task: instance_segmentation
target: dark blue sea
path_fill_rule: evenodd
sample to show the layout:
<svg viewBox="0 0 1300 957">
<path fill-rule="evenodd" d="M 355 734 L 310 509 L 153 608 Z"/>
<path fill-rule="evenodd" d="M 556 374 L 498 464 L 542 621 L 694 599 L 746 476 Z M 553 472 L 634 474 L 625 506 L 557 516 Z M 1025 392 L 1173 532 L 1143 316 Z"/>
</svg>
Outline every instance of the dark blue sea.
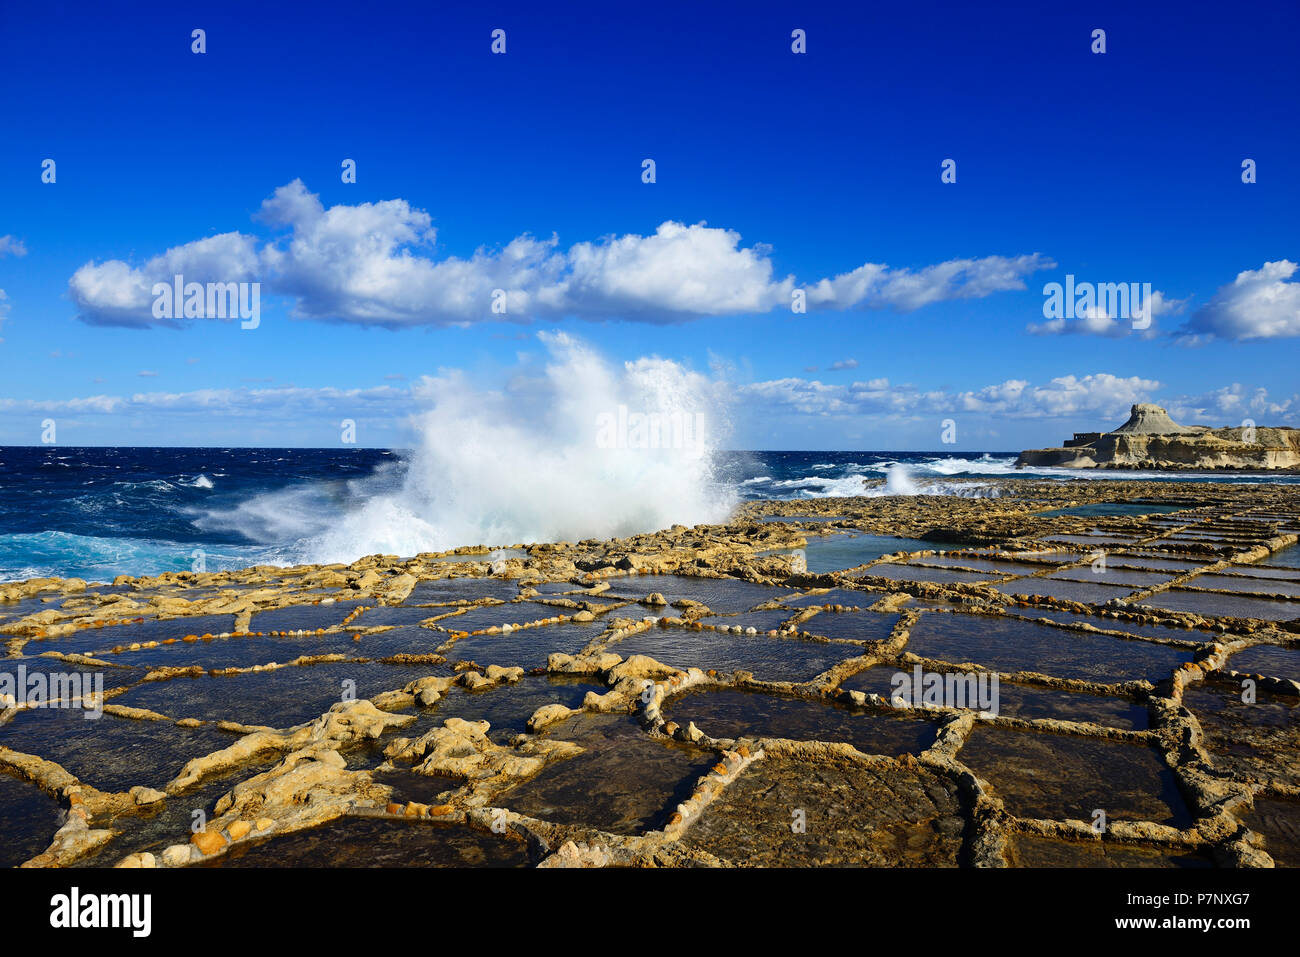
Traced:
<svg viewBox="0 0 1300 957">
<path fill-rule="evenodd" d="M 525 468 L 494 483 L 457 481 L 457 476 L 414 474 L 420 460 L 402 452 L 365 449 L 75 448 L 0 446 L 0 580 L 63 575 L 104 582 L 119 574 L 144 575 L 187 570 L 215 571 L 252 565 L 351 560 L 376 551 L 403 555 L 473 544 L 493 545 L 651 530 L 679 521 L 688 524 L 725 514 L 677 514 L 678 503 L 692 497 L 670 487 L 656 500 L 654 491 L 632 488 L 620 499 L 618 489 L 631 484 L 622 478 L 606 480 L 595 466 L 574 479 L 571 501 L 560 502 L 553 482 L 539 495 Z M 722 503 L 761 498 L 795 499 L 863 493 L 863 479 L 885 479 L 879 493 L 981 494 L 981 490 L 947 480 L 1024 477 L 1120 477 L 1114 473 L 1016 472 L 1013 453 L 859 452 L 761 452 L 715 452 L 703 497 Z M 1172 478 L 1177 476 L 1131 474 L 1125 477 Z"/>
</svg>

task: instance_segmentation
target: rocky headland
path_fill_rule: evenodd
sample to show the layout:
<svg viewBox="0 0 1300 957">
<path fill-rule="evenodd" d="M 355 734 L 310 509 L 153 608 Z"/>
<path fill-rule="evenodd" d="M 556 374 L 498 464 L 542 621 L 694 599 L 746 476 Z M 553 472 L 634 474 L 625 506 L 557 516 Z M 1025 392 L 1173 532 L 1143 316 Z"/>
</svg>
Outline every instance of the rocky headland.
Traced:
<svg viewBox="0 0 1300 957">
<path fill-rule="evenodd" d="M 1113 431 L 1101 433 L 1077 433 L 1061 447 L 1022 451 L 1016 466 L 1157 470 L 1300 471 L 1300 429 L 1257 427 L 1251 425 L 1214 429 L 1207 426 L 1182 426 L 1174 422 L 1163 407 L 1142 403 L 1132 406 L 1129 421 Z"/>
</svg>

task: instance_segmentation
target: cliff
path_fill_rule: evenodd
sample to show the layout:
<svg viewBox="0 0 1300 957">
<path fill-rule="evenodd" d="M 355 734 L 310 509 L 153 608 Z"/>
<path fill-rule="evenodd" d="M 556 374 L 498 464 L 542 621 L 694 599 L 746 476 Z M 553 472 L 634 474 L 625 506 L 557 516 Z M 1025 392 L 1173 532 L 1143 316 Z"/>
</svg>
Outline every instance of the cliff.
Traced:
<svg viewBox="0 0 1300 957">
<path fill-rule="evenodd" d="M 1017 460 L 1016 467 L 1029 466 L 1073 468 L 1164 469 L 1176 470 L 1197 469 L 1255 471 L 1300 470 L 1300 430 L 1288 428 L 1240 427 L 1213 429 L 1203 426 L 1180 426 L 1159 406 L 1144 403 L 1132 406 L 1129 421 L 1113 431 L 1102 433 L 1088 441 L 1071 443 L 1062 447 L 1023 451 Z"/>
</svg>

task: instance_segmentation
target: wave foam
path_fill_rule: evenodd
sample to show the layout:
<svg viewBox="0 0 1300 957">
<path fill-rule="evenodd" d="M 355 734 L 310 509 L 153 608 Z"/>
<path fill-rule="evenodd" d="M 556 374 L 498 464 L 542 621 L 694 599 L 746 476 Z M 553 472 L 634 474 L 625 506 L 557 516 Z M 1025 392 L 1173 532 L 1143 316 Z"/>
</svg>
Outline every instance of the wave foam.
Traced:
<svg viewBox="0 0 1300 957">
<path fill-rule="evenodd" d="M 199 520 L 207 527 L 234 530 L 264 543 L 297 539 L 304 562 L 350 561 L 371 553 L 407 555 L 473 544 L 497 545 L 624 536 L 680 525 L 723 521 L 737 502 L 736 492 L 714 483 L 713 453 L 726 433 L 725 406 L 718 383 L 668 360 L 645 358 L 615 366 L 569 335 L 540 334 L 550 360 L 540 374 L 524 365 L 499 390 L 487 389 L 460 371 L 424 379 L 419 391 L 432 407 L 414 423 L 419 443 L 395 480 L 365 480 L 348 484 L 344 500 L 329 508 L 318 485 L 259 496 L 231 511 Z M 634 439 L 611 448 L 598 427 L 604 414 L 619 421 L 620 409 L 626 414 L 703 417 L 705 432 L 685 442 L 650 443 L 681 447 L 644 447 Z"/>
</svg>

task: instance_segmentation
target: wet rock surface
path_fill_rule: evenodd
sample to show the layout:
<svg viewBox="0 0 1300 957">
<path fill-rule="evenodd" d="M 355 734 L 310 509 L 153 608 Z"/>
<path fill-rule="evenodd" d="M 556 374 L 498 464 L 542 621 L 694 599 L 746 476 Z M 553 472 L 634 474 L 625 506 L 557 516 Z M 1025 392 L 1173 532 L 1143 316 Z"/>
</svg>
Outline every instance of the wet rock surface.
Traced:
<svg viewBox="0 0 1300 957">
<path fill-rule="evenodd" d="M 1001 716 L 1037 720 L 1050 720 L 1090 723 L 1129 730 L 1145 730 L 1148 725 L 1147 707 L 1134 699 L 1093 693 L 1040 687 L 1007 681 L 999 683 L 997 713 Z M 909 668 L 892 665 L 876 665 L 857 673 L 843 682 L 841 688 L 855 690 L 889 699 L 909 675 Z M 978 701 L 972 700 L 966 706 L 973 710 L 980 710 Z"/>
<path fill-rule="evenodd" d="M 1261 836 L 1260 845 L 1270 855 L 1277 866 L 1288 867 L 1300 867 L 1300 797 L 1276 797 L 1260 794 L 1255 797 L 1253 810 L 1242 815 L 1243 822 Z"/>
<path fill-rule="evenodd" d="M 246 844 L 211 862 L 214 866 L 231 867 L 284 868 L 307 867 L 485 867 L 506 868 L 527 866 L 530 861 L 525 843 L 518 838 L 504 837 L 460 826 L 432 823 L 410 823 L 366 818 L 348 817 L 273 841 Z"/>
<path fill-rule="evenodd" d="M 15 867 L 44 850 L 58 825 L 60 813 L 58 804 L 33 784 L 8 774 L 0 773 L 0 820 L 5 821 L 5 840 L 0 843 L 0 867 Z"/>
<path fill-rule="evenodd" d="M 966 821 L 957 785 L 920 766 L 890 762 L 868 765 L 834 761 L 769 760 L 737 782 L 707 810 L 683 842 L 737 866 L 956 866 L 961 860 Z"/>
<path fill-rule="evenodd" d="M 1254 702 L 1244 702 L 1242 688 L 1214 683 L 1190 689 L 1184 696 L 1184 702 L 1198 721 L 1204 736 L 1204 745 L 1214 766 L 1259 783 L 1277 782 L 1300 787 L 1300 762 L 1295 758 L 1300 752 L 1300 699 L 1257 690 Z"/>
<path fill-rule="evenodd" d="M 579 743 L 583 753 L 549 768 L 505 794 L 506 804 L 522 813 L 563 824 L 587 824 L 614 834 L 635 834 L 664 825 L 674 805 L 687 796 L 698 777 L 708 772 L 712 756 L 702 749 L 676 742 L 647 739 L 633 719 L 610 715 L 582 716 L 568 719 L 547 732 L 552 738 Z"/>
<path fill-rule="evenodd" d="M 1212 868 L 1213 863 L 1209 856 L 1200 853 L 1091 841 L 1060 840 L 1030 835 L 1016 835 L 1009 852 L 1009 862 L 1013 866 L 1039 868 L 1047 867 L 1130 868 Z"/>
<path fill-rule="evenodd" d="M 0 584 L 0 812 L 6 823 L 6 864 L 32 866 L 935 866 L 1296 866 L 1300 743 L 1300 507 L 1287 487 L 1198 483 L 969 482 L 973 495 L 873 497 L 746 503 L 727 525 L 672 528 L 628 539 L 471 548 L 412 557 L 369 556 L 349 565 L 169 574 L 102 584 L 50 579 Z M 894 697 L 896 675 L 935 679 L 932 696 Z M 997 678 L 996 709 L 971 696 Z"/>
<path fill-rule="evenodd" d="M 1067 735 L 978 727 L 961 749 L 961 760 L 992 785 L 1011 813 L 1024 818 L 1093 821 L 1099 809 L 1109 820 L 1152 821 L 1180 828 L 1190 823 L 1191 816 L 1177 786 L 1176 778 L 1155 749 L 1145 744 Z"/>
<path fill-rule="evenodd" d="M 779 738 L 800 741 L 842 742 L 864 753 L 885 755 L 918 754 L 933 744 L 937 725 L 919 716 L 860 708 L 831 701 L 821 701 L 744 691 L 693 691 L 672 700 L 665 716 L 682 724 L 693 723 L 713 738 Z"/>
<path fill-rule="evenodd" d="M 760 679 L 775 681 L 807 681 L 845 660 L 861 653 L 861 648 L 830 643 L 722 633 L 707 629 L 695 631 L 682 628 L 656 628 L 627 637 L 609 646 L 612 652 L 626 656 L 645 655 L 673 667 L 732 672 L 739 669 L 749 670 Z"/>
<path fill-rule="evenodd" d="M 954 662 L 972 662 L 1003 673 L 1026 672 L 1107 683 L 1166 676 L 1181 664 L 1192 661 L 1192 652 L 1155 644 L 1131 642 L 1105 635 L 1077 632 L 1007 617 L 925 614 L 911 631 L 906 650 L 919 657 Z"/>
</svg>

